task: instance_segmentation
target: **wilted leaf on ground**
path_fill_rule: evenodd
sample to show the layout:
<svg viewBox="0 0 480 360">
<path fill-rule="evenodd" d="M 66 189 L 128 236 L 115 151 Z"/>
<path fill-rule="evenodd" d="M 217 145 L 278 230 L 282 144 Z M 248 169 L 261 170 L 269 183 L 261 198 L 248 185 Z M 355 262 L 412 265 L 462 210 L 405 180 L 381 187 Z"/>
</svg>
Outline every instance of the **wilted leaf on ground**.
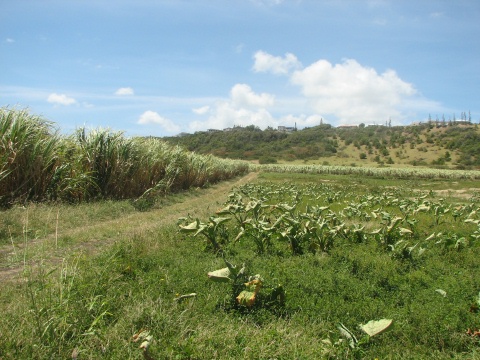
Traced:
<svg viewBox="0 0 480 360">
<path fill-rule="evenodd" d="M 377 321 L 373 320 L 369 321 L 368 323 L 364 325 L 360 325 L 360 328 L 366 333 L 370 336 L 372 337 L 381 333 L 388 329 L 391 325 L 393 321 L 394 320 L 388 319 L 382 319 Z"/>
<path fill-rule="evenodd" d="M 244 284 L 246 286 L 246 290 L 243 290 L 236 298 L 237 302 L 242 305 L 250 307 L 255 303 L 256 297 L 263 283 L 259 275 L 256 275 L 253 280 L 250 281 Z"/>
<path fill-rule="evenodd" d="M 187 225 L 180 225 L 180 231 L 185 232 L 194 232 L 198 230 L 199 226 L 199 221 L 197 218 L 197 220 Z"/>
<path fill-rule="evenodd" d="M 214 281 L 221 282 L 227 282 L 231 281 L 230 274 L 231 274 L 230 269 L 227 267 L 215 271 L 209 272 L 207 274 L 210 279 Z"/>
</svg>

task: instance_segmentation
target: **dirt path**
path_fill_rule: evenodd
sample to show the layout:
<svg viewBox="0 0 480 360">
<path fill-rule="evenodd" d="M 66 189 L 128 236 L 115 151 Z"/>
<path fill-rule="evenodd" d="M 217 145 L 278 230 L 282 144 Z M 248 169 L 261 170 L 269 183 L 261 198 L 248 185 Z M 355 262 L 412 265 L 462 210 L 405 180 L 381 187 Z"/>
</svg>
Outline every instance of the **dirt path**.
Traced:
<svg viewBox="0 0 480 360">
<path fill-rule="evenodd" d="M 32 241 L 28 243 L 28 253 L 33 255 L 29 256 L 27 261 L 18 260 L 26 250 L 21 246 L 0 246 L 0 258 L 16 257 L 17 261 L 13 261 L 8 265 L 0 263 L 0 282 L 20 279 L 25 268 L 31 268 L 40 263 L 46 263 L 54 265 L 62 262 L 64 258 L 70 254 L 82 252 L 89 254 L 93 254 L 111 245 L 119 238 L 123 238 L 147 231 L 150 229 L 176 222 L 180 216 L 190 215 L 202 217 L 202 212 L 207 216 L 213 213 L 218 206 L 218 202 L 223 202 L 232 188 L 255 180 L 258 174 L 251 172 L 243 177 L 235 180 L 223 182 L 201 191 L 200 195 L 190 197 L 184 201 L 146 212 L 135 212 L 112 220 L 96 223 L 87 227 L 81 227 L 67 230 L 62 232 L 62 236 L 66 236 L 75 239 L 70 246 L 57 247 L 54 234 Z M 84 234 L 96 234 L 94 238 Z"/>
</svg>

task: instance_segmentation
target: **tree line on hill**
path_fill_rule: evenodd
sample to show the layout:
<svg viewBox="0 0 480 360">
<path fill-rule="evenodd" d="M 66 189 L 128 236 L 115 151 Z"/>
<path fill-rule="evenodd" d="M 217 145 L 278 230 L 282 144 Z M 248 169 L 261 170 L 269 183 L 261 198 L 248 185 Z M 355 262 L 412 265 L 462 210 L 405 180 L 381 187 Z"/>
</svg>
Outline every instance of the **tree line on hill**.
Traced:
<svg viewBox="0 0 480 360">
<path fill-rule="evenodd" d="M 320 158 L 335 156 L 342 146 L 354 145 L 360 152 L 371 153 L 375 152 L 388 159 L 391 150 L 406 146 L 413 148 L 420 145 L 426 147 L 437 146 L 449 151 L 456 151 L 459 155 L 457 166 L 461 168 L 480 168 L 480 133 L 477 125 L 470 122 L 450 122 L 446 123 L 430 121 L 426 123 L 407 126 L 386 126 L 380 125 L 366 126 L 362 123 L 357 127 L 336 127 L 326 124 L 291 132 L 283 132 L 269 128 L 262 130 L 254 125 L 236 128 L 232 131 L 198 132 L 194 134 L 184 134 L 180 136 L 162 138 L 170 143 L 181 145 L 191 151 L 203 154 L 211 154 L 223 158 L 251 160 L 257 160 L 261 163 L 274 163 L 278 161 L 313 160 Z M 440 160 L 429 165 L 442 165 Z"/>
</svg>

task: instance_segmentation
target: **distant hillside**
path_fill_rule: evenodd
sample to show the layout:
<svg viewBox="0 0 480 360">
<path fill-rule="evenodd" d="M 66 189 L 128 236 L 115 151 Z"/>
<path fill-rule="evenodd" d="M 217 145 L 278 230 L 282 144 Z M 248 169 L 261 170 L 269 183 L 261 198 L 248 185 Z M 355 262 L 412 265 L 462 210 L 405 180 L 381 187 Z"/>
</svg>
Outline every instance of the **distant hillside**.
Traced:
<svg viewBox="0 0 480 360">
<path fill-rule="evenodd" d="M 262 130 L 254 126 L 238 127 L 224 131 L 198 132 L 194 134 L 182 134 L 182 136 L 163 138 L 168 142 L 181 145 L 192 151 L 204 154 L 212 154 L 224 158 L 255 160 L 261 163 L 288 162 L 298 162 L 321 163 L 333 165 L 348 165 L 367 166 L 378 165 L 401 166 L 423 166 L 468 169 L 480 168 L 480 131 L 478 125 L 464 122 L 441 124 L 429 123 L 407 126 L 365 126 L 342 128 L 326 124 L 296 131 L 280 131 L 270 128 Z"/>
</svg>

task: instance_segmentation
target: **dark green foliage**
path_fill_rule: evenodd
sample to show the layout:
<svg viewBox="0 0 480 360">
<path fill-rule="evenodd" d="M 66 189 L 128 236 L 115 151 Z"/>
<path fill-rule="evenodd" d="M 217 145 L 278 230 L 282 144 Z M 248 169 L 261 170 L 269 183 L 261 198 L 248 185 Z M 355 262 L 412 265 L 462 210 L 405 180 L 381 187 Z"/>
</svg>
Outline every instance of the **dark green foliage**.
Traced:
<svg viewBox="0 0 480 360">
<path fill-rule="evenodd" d="M 386 162 L 390 164 L 394 163 L 390 156 L 390 149 L 400 149 L 406 145 L 412 149 L 418 145 L 424 143 L 423 135 L 427 144 L 435 145 L 445 149 L 458 151 L 460 155 L 458 166 L 465 168 L 476 168 L 480 166 L 480 135 L 474 125 L 431 126 L 427 123 L 409 126 L 361 126 L 353 128 L 335 128 L 329 125 L 321 125 L 288 133 L 274 130 L 270 128 L 263 131 L 253 126 L 243 127 L 237 127 L 230 131 L 200 132 L 180 137 L 169 137 L 164 140 L 174 144 L 179 144 L 199 153 L 210 153 L 220 157 L 251 160 L 258 160 L 262 163 L 272 163 L 276 160 L 314 160 L 320 157 L 334 156 L 339 150 L 339 138 L 347 146 L 352 144 L 359 150 L 367 151 L 370 155 L 377 151 L 380 155 L 374 160 L 380 163 Z M 445 158 L 439 162 L 451 160 Z M 439 165 L 438 161 L 431 165 Z"/>
</svg>

